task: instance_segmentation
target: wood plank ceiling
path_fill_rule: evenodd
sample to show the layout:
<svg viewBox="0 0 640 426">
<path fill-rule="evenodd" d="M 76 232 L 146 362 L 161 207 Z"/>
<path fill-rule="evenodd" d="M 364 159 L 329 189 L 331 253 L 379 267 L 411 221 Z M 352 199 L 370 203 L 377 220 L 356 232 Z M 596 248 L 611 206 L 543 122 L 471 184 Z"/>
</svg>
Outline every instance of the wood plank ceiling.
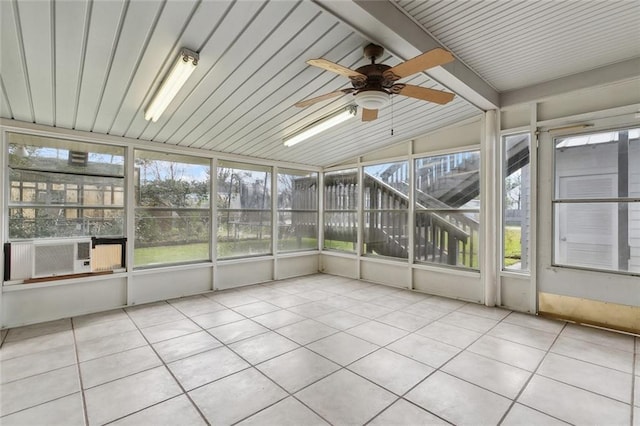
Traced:
<svg viewBox="0 0 640 426">
<path fill-rule="evenodd" d="M 319 5 L 309 1 L 115 0 L 0 0 L 0 116 L 28 122 L 157 142 L 160 149 L 167 144 L 318 166 L 330 166 L 386 146 L 480 114 L 479 110 L 459 96 L 446 107 L 397 96 L 392 105 L 380 111 L 379 120 L 365 124 L 356 118 L 292 148 L 283 147 L 282 138 L 325 115 L 352 102 L 350 95 L 302 110 L 291 106 L 297 101 L 349 86 L 347 79 L 306 65 L 306 59 L 322 57 L 353 68 L 365 63 L 361 49 L 369 41 Z M 500 1 L 401 1 L 393 3 L 414 19 L 499 91 L 522 87 L 640 55 L 639 30 L 640 2 L 634 0 L 533 2 L 528 0 Z M 143 111 L 182 46 L 200 52 L 199 66 L 157 123 L 144 121 Z M 445 89 L 421 73 L 403 81 L 438 89 Z M 400 61 L 387 55 L 383 62 L 393 65 Z"/>
<path fill-rule="evenodd" d="M 466 0 L 393 0 L 397 6 L 484 78 L 490 84 L 501 92 L 520 88 L 612 64 L 640 56 L 640 1 L 636 0 L 508 0 L 488 1 Z"/>
<path fill-rule="evenodd" d="M 398 98 L 393 107 L 393 138 L 391 134 L 391 106 L 380 112 L 380 119 L 372 124 L 354 119 L 320 136 L 291 148 L 283 147 L 282 138 L 327 113 L 352 102 L 351 95 L 300 111 L 292 106 L 296 101 L 348 86 L 348 79 L 307 66 L 305 59 L 323 57 L 347 66 L 363 65 L 362 47 L 368 42 L 339 20 L 311 2 L 278 1 L 268 2 L 248 1 L 146 0 L 42 1 L 17 0 L 0 2 L 1 38 L 0 82 L 2 117 L 53 126 L 263 158 L 321 166 L 333 164 L 410 137 L 479 114 L 477 109 L 460 98 L 446 106 Z M 199 66 L 157 123 L 144 121 L 143 111 L 182 46 L 200 52 Z M 412 78 L 411 83 L 443 89 L 423 75 Z M 389 64 L 399 63 L 393 58 L 387 57 Z"/>
</svg>

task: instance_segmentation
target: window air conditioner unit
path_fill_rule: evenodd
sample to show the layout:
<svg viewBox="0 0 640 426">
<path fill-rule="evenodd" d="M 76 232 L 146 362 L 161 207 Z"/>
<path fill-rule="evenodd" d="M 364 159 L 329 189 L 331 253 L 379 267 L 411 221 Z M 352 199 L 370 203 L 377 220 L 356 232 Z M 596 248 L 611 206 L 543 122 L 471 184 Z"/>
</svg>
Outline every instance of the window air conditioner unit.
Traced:
<svg viewBox="0 0 640 426">
<path fill-rule="evenodd" d="M 33 260 L 32 277 L 37 278 L 71 274 L 91 273 L 91 265 L 92 243 L 90 238 L 85 239 L 63 240 L 55 240 L 33 241 Z"/>
</svg>

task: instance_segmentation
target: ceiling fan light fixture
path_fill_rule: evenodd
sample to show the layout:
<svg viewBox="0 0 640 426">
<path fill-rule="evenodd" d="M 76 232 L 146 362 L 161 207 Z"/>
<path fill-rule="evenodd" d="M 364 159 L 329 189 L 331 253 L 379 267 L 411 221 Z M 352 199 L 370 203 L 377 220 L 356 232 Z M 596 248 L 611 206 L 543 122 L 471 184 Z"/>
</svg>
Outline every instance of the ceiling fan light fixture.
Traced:
<svg viewBox="0 0 640 426">
<path fill-rule="evenodd" d="M 196 52 L 183 48 L 168 74 L 163 81 L 154 95 L 145 112 L 145 120 L 150 120 L 156 122 L 196 68 L 200 56 Z"/>
<path fill-rule="evenodd" d="M 349 106 L 347 107 L 320 119 L 305 128 L 301 131 L 284 138 L 283 141 L 284 145 L 288 147 L 292 146 L 316 135 L 347 120 L 356 116 L 357 110 L 356 106 Z"/>
<path fill-rule="evenodd" d="M 374 110 L 380 109 L 384 107 L 390 103 L 390 94 L 384 91 L 380 90 L 367 90 L 358 92 L 355 96 L 355 103 L 359 106 L 365 109 Z"/>
</svg>

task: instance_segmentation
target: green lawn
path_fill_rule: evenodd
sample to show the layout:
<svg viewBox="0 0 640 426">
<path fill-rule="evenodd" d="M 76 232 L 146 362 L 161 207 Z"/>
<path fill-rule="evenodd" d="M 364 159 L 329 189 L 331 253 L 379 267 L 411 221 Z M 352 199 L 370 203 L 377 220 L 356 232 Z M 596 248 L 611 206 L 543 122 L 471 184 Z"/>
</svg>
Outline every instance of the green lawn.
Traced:
<svg viewBox="0 0 640 426">
<path fill-rule="evenodd" d="M 134 260 L 135 266 L 145 266 L 157 264 L 167 264 L 180 263 L 205 260 L 209 259 L 209 244 L 205 243 L 194 243 L 192 244 L 136 248 L 134 252 Z M 264 239 L 262 240 L 246 240 L 234 242 L 218 242 L 218 258 L 233 257 L 245 255 L 260 254 L 267 254 L 271 252 L 271 239 Z M 317 239 L 311 238 L 302 238 L 299 245 L 297 239 L 293 238 L 279 241 L 279 250 L 286 251 L 292 251 L 297 249 L 304 250 L 313 249 L 317 247 Z"/>
<path fill-rule="evenodd" d="M 510 226 L 505 228 L 504 245 L 504 266 L 506 267 L 511 266 L 521 261 L 521 227 Z"/>
</svg>

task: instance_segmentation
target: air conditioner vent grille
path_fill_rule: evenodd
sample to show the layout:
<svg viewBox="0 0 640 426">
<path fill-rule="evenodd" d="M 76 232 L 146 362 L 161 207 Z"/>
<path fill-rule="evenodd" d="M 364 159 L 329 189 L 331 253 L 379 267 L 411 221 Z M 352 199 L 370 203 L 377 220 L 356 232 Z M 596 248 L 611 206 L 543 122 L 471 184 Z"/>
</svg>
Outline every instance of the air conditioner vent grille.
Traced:
<svg viewBox="0 0 640 426">
<path fill-rule="evenodd" d="M 74 244 L 61 244 L 59 245 L 49 245 L 35 246 L 34 272 L 34 276 L 39 276 L 74 273 Z"/>
<path fill-rule="evenodd" d="M 87 242 L 77 243 L 77 260 L 90 260 L 91 258 L 91 243 Z"/>
</svg>

